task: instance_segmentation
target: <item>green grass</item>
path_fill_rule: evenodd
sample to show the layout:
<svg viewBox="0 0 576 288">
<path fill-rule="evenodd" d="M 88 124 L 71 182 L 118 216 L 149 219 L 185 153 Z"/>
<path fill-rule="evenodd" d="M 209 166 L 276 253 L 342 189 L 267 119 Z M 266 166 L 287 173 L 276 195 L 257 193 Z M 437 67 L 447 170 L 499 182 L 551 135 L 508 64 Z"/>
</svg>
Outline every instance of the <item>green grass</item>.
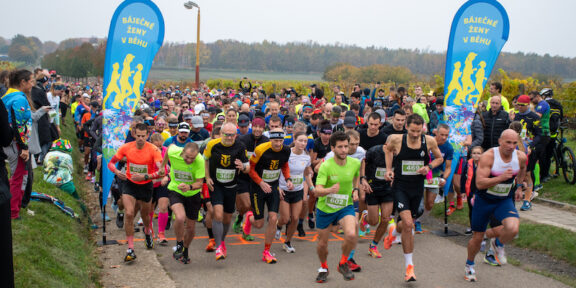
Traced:
<svg viewBox="0 0 576 288">
<path fill-rule="evenodd" d="M 560 228 L 548 225 L 535 223 L 523 220 L 521 220 L 519 232 L 519 238 L 513 241 L 512 245 L 544 253 L 558 259 L 564 260 L 572 265 L 576 266 L 576 240 L 576 233 Z M 469 225 L 468 212 L 468 207 L 464 204 L 464 209 L 456 212 L 449 216 L 448 222 L 467 226 Z M 444 206 L 437 203 L 434 207 L 431 214 L 436 218 L 443 219 L 444 215 Z"/>
<path fill-rule="evenodd" d="M 322 73 L 288 72 L 256 71 L 227 70 L 203 68 L 201 66 L 200 71 L 200 78 L 202 82 L 208 79 L 240 79 L 243 77 L 247 77 L 252 80 L 288 80 L 311 81 L 321 81 Z M 193 81 L 195 78 L 195 69 L 159 68 L 152 68 L 149 75 L 149 80 Z"/>
<path fill-rule="evenodd" d="M 571 185 L 565 182 L 564 176 L 560 175 L 558 177 L 551 180 L 543 184 L 543 189 L 539 191 L 540 197 L 557 201 L 571 204 L 576 206 L 576 185 Z M 576 153 L 576 132 L 573 130 L 565 130 L 565 134 L 564 136 L 567 140 L 565 145 L 569 147 Z"/>
<path fill-rule="evenodd" d="M 90 239 L 90 231 L 87 217 L 82 217 L 81 222 L 68 216 L 51 203 L 31 201 L 28 207 L 35 212 L 35 216 L 28 216 L 25 210 L 21 210 L 21 220 L 12 221 L 15 276 L 16 287 L 100 287 L 98 259 L 95 255 L 94 241 Z M 66 193 L 43 181 L 42 167 L 38 167 L 35 171 L 34 176 L 33 191 L 44 193 L 54 196 L 63 201 L 77 213 L 82 214 L 79 203 Z M 70 139 L 75 149 L 77 146 L 72 124 L 68 123 L 68 127 L 62 127 L 63 138 Z M 81 197 L 85 192 L 80 185 L 83 177 L 81 167 L 75 167 L 75 183 Z M 75 150 L 72 155 L 74 159 L 79 159 L 80 153 Z"/>
</svg>

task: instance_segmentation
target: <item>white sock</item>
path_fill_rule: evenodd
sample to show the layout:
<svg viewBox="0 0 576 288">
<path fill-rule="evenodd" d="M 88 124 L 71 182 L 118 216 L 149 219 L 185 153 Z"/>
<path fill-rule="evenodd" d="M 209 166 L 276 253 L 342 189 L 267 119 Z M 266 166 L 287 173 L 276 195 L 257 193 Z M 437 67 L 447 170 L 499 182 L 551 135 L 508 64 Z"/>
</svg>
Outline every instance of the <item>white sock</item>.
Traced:
<svg viewBox="0 0 576 288">
<path fill-rule="evenodd" d="M 413 265 L 412 258 L 413 253 L 406 253 L 404 254 L 405 260 L 405 266 L 407 269 L 408 265 Z"/>
</svg>

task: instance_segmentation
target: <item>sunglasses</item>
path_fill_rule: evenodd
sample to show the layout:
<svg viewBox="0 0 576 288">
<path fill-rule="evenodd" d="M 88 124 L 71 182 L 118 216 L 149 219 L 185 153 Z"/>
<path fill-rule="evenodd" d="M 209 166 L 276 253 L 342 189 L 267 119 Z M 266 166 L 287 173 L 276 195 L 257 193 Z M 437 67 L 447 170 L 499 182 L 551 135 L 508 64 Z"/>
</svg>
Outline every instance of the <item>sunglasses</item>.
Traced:
<svg viewBox="0 0 576 288">
<path fill-rule="evenodd" d="M 225 137 L 233 137 L 237 134 L 232 134 L 222 133 L 222 136 Z"/>
</svg>

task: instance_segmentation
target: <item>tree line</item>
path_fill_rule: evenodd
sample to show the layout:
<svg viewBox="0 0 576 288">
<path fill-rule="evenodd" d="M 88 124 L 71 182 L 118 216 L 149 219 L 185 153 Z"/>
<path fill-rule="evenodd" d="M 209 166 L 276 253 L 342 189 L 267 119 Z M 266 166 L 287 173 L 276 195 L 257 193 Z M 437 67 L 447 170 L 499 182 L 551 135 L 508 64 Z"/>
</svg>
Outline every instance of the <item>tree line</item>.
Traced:
<svg viewBox="0 0 576 288">
<path fill-rule="evenodd" d="M 383 65 L 387 67 L 405 67 L 414 75 L 427 76 L 444 73 L 445 53 L 416 49 L 392 49 L 372 46 L 364 48 L 352 45 L 336 44 L 321 44 L 312 41 L 304 42 L 291 42 L 283 44 L 264 40 L 258 43 L 247 43 L 234 40 L 219 40 L 212 43 L 200 43 L 200 66 L 209 68 L 239 70 L 297 72 L 306 72 L 325 73 L 334 68 L 346 64 L 357 67 L 367 67 L 373 65 Z M 20 34 L 9 40 L 0 37 L 0 54 L 7 54 L 11 60 L 33 65 L 54 63 L 55 52 L 62 59 L 84 62 L 75 66 L 86 67 L 86 59 L 69 58 L 70 55 L 80 56 L 77 48 L 85 43 L 91 43 L 94 53 L 105 53 L 97 47 L 105 45 L 105 39 L 89 38 L 71 38 L 58 43 L 51 41 L 42 42 L 36 37 L 27 37 Z M 576 58 L 518 52 L 514 53 L 501 53 L 494 70 L 499 69 L 537 78 L 553 76 L 572 79 L 576 78 Z M 183 43 L 165 42 L 154 60 L 154 67 L 190 69 L 194 69 L 196 43 Z M 70 67 L 66 72 L 79 74 L 80 69 Z M 95 75 L 101 71 L 97 69 L 87 73 Z M 88 56 L 99 59 L 102 55 Z M 80 49 L 85 52 L 89 48 Z M 402 74 L 407 71 L 397 71 Z M 84 75 L 69 75 L 80 77 Z"/>
</svg>

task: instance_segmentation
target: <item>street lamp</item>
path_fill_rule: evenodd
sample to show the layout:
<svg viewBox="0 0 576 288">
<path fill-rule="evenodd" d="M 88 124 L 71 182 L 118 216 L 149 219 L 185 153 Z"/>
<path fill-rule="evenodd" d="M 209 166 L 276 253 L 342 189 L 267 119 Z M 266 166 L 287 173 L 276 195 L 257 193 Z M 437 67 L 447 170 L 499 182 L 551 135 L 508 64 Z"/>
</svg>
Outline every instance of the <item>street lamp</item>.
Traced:
<svg viewBox="0 0 576 288">
<path fill-rule="evenodd" d="M 193 8 L 197 8 L 198 10 L 197 25 L 197 36 L 196 55 L 196 71 L 195 75 L 196 89 L 199 89 L 199 61 L 200 33 L 200 7 L 195 2 L 189 1 L 184 3 L 184 7 L 187 9 L 192 10 Z"/>
</svg>

